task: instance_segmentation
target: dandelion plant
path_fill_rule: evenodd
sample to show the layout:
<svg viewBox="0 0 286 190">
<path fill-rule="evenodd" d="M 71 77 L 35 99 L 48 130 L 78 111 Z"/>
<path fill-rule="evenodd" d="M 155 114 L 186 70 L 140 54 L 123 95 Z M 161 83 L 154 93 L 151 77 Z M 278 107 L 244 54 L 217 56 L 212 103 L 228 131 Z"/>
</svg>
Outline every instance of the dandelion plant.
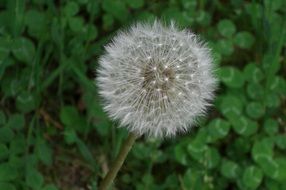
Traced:
<svg viewBox="0 0 286 190">
<path fill-rule="evenodd" d="M 119 127 L 125 127 L 130 133 L 114 165 L 103 181 L 101 187 L 102 190 L 107 188 L 115 177 L 132 145 L 136 138 L 142 135 L 158 138 L 170 137 L 180 133 L 185 133 L 193 126 L 197 117 L 205 114 L 206 110 L 214 96 L 214 92 L 216 85 L 216 79 L 213 73 L 214 69 L 210 51 L 197 35 L 187 30 L 181 30 L 173 23 L 167 26 L 158 21 L 151 24 L 145 23 L 138 23 L 134 25 L 128 30 L 119 32 L 105 48 L 106 52 L 99 60 L 99 64 L 97 80 L 100 95 L 103 99 L 103 103 L 104 109 L 112 119 L 119 121 Z"/>
</svg>

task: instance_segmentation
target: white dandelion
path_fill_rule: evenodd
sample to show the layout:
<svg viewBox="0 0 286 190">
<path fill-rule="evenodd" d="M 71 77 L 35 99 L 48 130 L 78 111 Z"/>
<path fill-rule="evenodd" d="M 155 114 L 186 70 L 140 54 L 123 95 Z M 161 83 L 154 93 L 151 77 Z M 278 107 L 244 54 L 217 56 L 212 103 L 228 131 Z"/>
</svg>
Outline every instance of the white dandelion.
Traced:
<svg viewBox="0 0 286 190">
<path fill-rule="evenodd" d="M 156 20 L 153 24 L 145 24 L 139 23 L 133 26 L 127 31 L 123 31 L 116 35 L 111 42 L 105 47 L 106 52 L 100 59 L 97 80 L 100 95 L 104 98 L 104 108 L 110 117 L 119 121 L 120 125 L 126 127 L 129 131 L 139 135 L 145 135 L 155 137 L 173 136 L 179 133 L 188 131 L 194 123 L 197 117 L 203 115 L 214 96 L 214 92 L 216 85 L 216 79 L 213 73 L 213 63 L 210 54 L 210 50 L 199 40 L 197 35 L 187 30 L 180 30 L 173 24 L 166 26 Z"/>
</svg>

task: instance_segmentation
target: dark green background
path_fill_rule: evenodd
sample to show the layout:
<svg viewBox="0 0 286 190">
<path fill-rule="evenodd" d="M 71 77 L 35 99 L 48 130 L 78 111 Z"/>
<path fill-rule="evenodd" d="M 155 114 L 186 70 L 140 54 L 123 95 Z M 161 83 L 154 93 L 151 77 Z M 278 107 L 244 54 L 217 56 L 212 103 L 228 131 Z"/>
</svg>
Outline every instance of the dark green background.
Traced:
<svg viewBox="0 0 286 190">
<path fill-rule="evenodd" d="M 130 190 L 206 190 L 237 189 L 246 190 L 255 189 L 286 190 L 286 68 L 285 64 L 286 32 L 286 0 L 276 0 L 247 1 L 239 0 L 165 0 L 103 0 L 99 1 L 79 0 L 70 1 L 34 0 L 0 0 L 0 190 L 64 190 L 95 189 L 117 153 L 121 144 L 127 133 L 125 129 L 117 129 L 117 123 L 110 121 L 102 110 L 94 81 L 98 58 L 103 52 L 103 47 L 117 31 L 137 21 L 151 21 L 156 18 L 163 18 L 167 22 L 174 20 L 182 27 L 186 27 L 201 35 L 211 48 L 217 67 L 216 71 L 220 84 L 214 104 L 209 110 L 207 117 L 200 119 L 199 125 L 188 133 L 172 139 L 161 140 L 140 138 L 129 155 L 115 183 L 115 189 Z"/>
</svg>

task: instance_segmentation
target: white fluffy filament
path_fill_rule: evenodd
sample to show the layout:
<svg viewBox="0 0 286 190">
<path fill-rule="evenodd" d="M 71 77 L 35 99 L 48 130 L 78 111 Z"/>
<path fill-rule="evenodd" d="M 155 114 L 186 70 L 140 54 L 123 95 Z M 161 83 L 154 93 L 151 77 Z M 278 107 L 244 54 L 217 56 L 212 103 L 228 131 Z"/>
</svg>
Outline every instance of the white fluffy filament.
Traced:
<svg viewBox="0 0 286 190">
<path fill-rule="evenodd" d="M 177 29 L 173 24 L 169 27 L 162 25 L 159 21 L 155 21 L 152 25 L 146 24 L 135 24 L 129 31 L 120 33 L 114 37 L 113 41 L 106 46 L 106 54 L 100 57 L 97 81 L 100 95 L 104 98 L 104 108 L 111 117 L 119 121 L 121 126 L 125 126 L 131 131 L 140 135 L 145 134 L 149 136 L 156 137 L 172 136 L 180 132 L 186 132 L 192 125 L 196 117 L 203 114 L 213 97 L 216 84 L 216 80 L 213 74 L 213 65 L 209 50 L 203 43 L 199 41 L 197 36 L 189 31 Z"/>
</svg>

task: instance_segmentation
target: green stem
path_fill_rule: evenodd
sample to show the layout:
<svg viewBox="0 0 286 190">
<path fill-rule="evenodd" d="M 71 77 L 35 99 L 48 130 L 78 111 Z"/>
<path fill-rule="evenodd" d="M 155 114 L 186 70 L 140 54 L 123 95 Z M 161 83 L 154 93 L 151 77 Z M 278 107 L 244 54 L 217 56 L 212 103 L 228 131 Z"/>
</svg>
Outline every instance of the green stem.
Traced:
<svg viewBox="0 0 286 190">
<path fill-rule="evenodd" d="M 121 147 L 121 149 L 113 165 L 101 183 L 99 190 L 107 190 L 115 178 L 122 165 L 125 160 L 128 153 L 132 147 L 137 137 L 134 133 L 129 133 L 128 137 L 127 138 Z"/>
</svg>

